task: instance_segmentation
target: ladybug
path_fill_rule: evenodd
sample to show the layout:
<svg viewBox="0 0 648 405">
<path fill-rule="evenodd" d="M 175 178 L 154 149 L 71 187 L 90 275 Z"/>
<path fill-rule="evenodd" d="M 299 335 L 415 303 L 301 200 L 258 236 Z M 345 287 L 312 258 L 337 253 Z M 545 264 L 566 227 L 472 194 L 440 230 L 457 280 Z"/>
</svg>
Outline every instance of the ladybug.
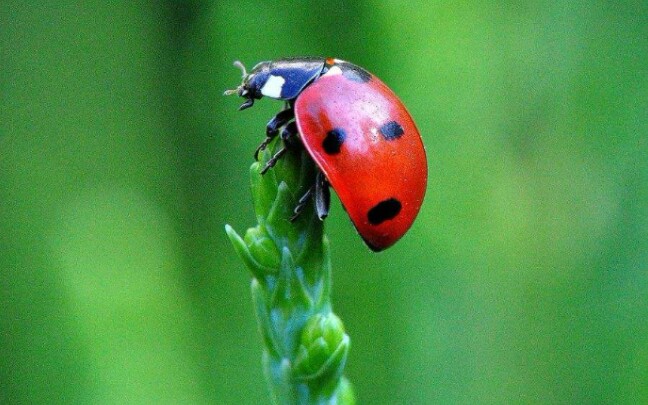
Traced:
<svg viewBox="0 0 648 405">
<path fill-rule="evenodd" d="M 296 218 L 314 194 L 317 215 L 322 219 L 327 216 L 330 202 L 329 185 L 333 187 L 358 232 L 370 249 L 380 251 L 390 247 L 408 231 L 419 211 L 426 191 L 427 177 L 427 159 L 420 135 L 412 118 L 398 97 L 381 81 L 363 68 L 342 60 L 331 58 L 308 57 L 304 58 L 288 58 L 258 63 L 248 74 L 241 62 L 234 62 L 243 72 L 243 82 L 237 89 L 225 91 L 226 95 L 235 94 L 246 99 L 239 109 L 248 109 L 258 98 L 267 97 L 284 101 L 286 107 L 268 122 L 265 139 L 256 150 L 255 159 L 277 135 L 281 136 L 283 145 L 261 170 L 265 174 L 289 148 L 301 143 L 319 168 L 315 184 L 299 201 L 292 220 Z"/>
</svg>

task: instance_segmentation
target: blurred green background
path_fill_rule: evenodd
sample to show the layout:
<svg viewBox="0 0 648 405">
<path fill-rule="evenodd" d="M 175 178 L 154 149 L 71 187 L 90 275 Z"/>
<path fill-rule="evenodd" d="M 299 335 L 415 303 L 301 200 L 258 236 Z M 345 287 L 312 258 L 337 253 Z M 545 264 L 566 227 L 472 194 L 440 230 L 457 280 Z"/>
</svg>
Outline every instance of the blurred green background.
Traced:
<svg viewBox="0 0 648 405">
<path fill-rule="evenodd" d="M 252 109 L 238 113 L 239 99 L 222 97 L 222 91 L 240 84 L 240 72 L 231 65 L 238 58 L 249 67 L 260 61 L 291 55 L 331 55 L 357 63 L 377 75 L 401 97 L 418 123 L 428 151 L 430 178 L 426 201 L 416 224 L 398 245 L 378 255 L 366 249 L 336 200 L 326 224 L 333 251 L 335 307 L 353 340 L 347 370 L 361 404 L 574 403 L 648 404 L 648 4 L 644 1 L 484 2 L 326 1 L 28 2 L 4 0 L 0 6 L 0 403 L 125 404 L 257 404 L 269 402 L 260 364 L 261 346 L 249 293 L 250 276 L 230 246 L 222 227 L 229 222 L 240 232 L 255 223 L 248 187 L 248 168 L 267 121 L 281 104 L 264 99 Z"/>
</svg>

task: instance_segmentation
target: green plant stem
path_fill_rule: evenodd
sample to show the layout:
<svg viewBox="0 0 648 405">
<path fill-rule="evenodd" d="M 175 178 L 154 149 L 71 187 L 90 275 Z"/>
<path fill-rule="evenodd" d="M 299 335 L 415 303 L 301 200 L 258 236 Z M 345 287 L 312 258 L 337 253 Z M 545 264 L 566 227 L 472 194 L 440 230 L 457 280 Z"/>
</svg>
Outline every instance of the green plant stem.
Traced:
<svg viewBox="0 0 648 405">
<path fill-rule="evenodd" d="M 314 213 L 313 204 L 309 204 L 295 221 L 289 221 L 298 200 L 314 184 L 316 169 L 310 157 L 303 151 L 292 151 L 284 156 L 276 166 L 264 175 L 260 175 L 260 170 L 272 155 L 272 150 L 278 146 L 276 141 L 250 168 L 253 201 L 258 224 L 241 237 L 227 224 L 226 231 L 235 249 L 252 274 L 252 295 L 263 342 L 263 365 L 275 404 L 354 404 L 355 400 L 350 383 L 342 376 L 349 348 L 350 341 L 339 318 L 332 312 L 330 295 L 331 291 L 331 267 L 328 241 L 323 232 L 323 224 Z"/>
</svg>

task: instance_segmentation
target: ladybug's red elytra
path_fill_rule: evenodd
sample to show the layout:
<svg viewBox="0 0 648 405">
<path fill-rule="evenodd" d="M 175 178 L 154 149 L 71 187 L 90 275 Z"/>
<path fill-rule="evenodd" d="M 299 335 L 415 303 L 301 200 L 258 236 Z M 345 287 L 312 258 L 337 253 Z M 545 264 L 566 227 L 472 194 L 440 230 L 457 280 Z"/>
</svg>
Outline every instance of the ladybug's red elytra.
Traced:
<svg viewBox="0 0 648 405">
<path fill-rule="evenodd" d="M 353 64 L 334 58 L 288 58 L 258 63 L 248 74 L 240 62 L 234 62 L 243 72 L 243 82 L 237 89 L 225 91 L 225 94 L 236 94 L 247 100 L 240 106 L 241 110 L 251 107 L 256 99 L 267 97 L 287 102 L 286 107 L 267 123 L 266 138 L 257 149 L 255 158 L 280 132 L 284 145 L 268 162 L 261 172 L 265 174 L 298 138 L 319 168 L 316 183 L 300 200 L 295 210 L 295 219 L 313 194 L 318 216 L 322 219 L 328 215 L 329 199 L 328 184 L 332 186 L 361 237 L 372 251 L 381 251 L 391 246 L 407 232 L 419 212 L 425 194 L 427 182 L 427 159 L 420 135 L 412 118 L 400 100 L 388 87 L 372 74 Z"/>
</svg>

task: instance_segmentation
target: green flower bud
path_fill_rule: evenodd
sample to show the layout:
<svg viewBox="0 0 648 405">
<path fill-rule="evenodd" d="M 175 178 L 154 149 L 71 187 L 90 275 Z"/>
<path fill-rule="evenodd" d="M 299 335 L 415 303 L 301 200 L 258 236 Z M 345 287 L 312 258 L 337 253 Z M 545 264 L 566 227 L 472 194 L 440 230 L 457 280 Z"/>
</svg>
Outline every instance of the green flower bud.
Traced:
<svg viewBox="0 0 648 405">
<path fill-rule="evenodd" d="M 333 313 L 325 314 L 315 314 L 310 318 L 303 329 L 295 365 L 298 377 L 307 380 L 319 380 L 323 383 L 339 377 L 345 364 L 349 345 L 349 339 L 345 332 L 341 320 Z"/>
<path fill-rule="evenodd" d="M 301 343 L 307 345 L 311 342 L 314 342 L 321 338 L 331 347 L 338 347 L 344 336 L 344 327 L 342 322 L 334 313 L 329 313 L 327 314 L 317 314 L 311 317 L 303 328 Z"/>
<path fill-rule="evenodd" d="M 249 249 L 250 253 L 257 261 L 260 265 L 274 269 L 278 269 L 281 259 L 279 251 L 274 241 L 268 237 L 266 232 L 261 231 L 258 226 L 254 228 L 249 228 L 246 233 L 244 239 Z"/>
</svg>

